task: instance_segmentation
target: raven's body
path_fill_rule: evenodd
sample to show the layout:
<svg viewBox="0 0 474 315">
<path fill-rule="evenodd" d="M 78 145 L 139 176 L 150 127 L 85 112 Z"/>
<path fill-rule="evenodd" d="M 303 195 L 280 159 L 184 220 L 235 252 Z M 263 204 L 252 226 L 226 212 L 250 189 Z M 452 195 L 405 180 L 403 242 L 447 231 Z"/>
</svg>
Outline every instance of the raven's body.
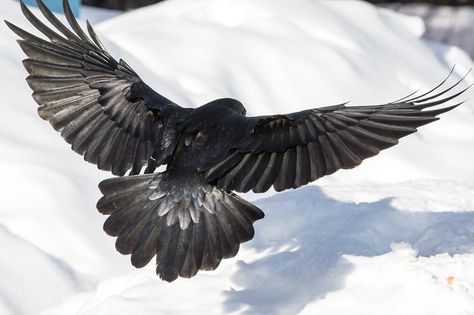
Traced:
<svg viewBox="0 0 474 315">
<path fill-rule="evenodd" d="M 354 168 L 365 159 L 376 155 L 382 150 L 397 144 L 399 139 L 416 131 L 418 127 L 437 120 L 436 116 L 459 106 L 435 107 L 457 97 L 463 90 L 450 96 L 444 96 L 462 81 L 438 92 L 446 80 L 427 93 L 381 105 L 347 107 L 343 104 L 282 115 L 247 117 L 245 107 L 235 99 L 218 99 L 195 109 L 183 108 L 153 90 L 122 60 L 117 62 L 107 51 L 89 25 L 87 36 L 72 15 L 68 3 L 64 0 L 65 14 L 71 28 L 64 25 L 38 0 L 39 8 L 58 33 L 41 22 L 21 3 L 22 10 L 29 21 L 50 40 L 41 39 L 7 22 L 8 26 L 21 37 L 19 44 L 28 57 L 23 63 L 30 75 L 27 79 L 39 108 L 39 115 L 53 126 L 71 146 L 73 150 L 98 167 L 119 176 L 99 183 L 99 187 L 104 195 L 97 204 L 98 211 L 108 216 L 103 229 L 110 235 L 117 236 L 116 247 L 119 252 L 131 255 L 132 265 L 143 268 L 156 254 L 157 275 L 170 282 L 179 276 L 192 277 L 200 270 L 215 270 L 222 259 L 235 256 L 241 243 L 252 239 L 254 234 L 253 223 L 264 216 L 262 211 L 231 192 L 264 192 L 272 187 L 277 191 L 300 187 L 340 169 Z M 160 165 L 166 165 L 166 172 L 155 172 Z"/>
<path fill-rule="evenodd" d="M 181 123 L 177 126 L 180 133 L 181 140 L 179 143 L 175 160 L 178 167 L 189 165 L 194 169 L 199 169 L 203 167 L 202 164 L 216 156 L 220 156 L 228 150 L 230 144 L 235 142 L 241 134 L 234 124 L 236 117 L 243 117 L 245 110 L 242 105 L 238 101 L 231 99 L 221 99 L 199 107 L 191 111 L 185 122 Z M 171 163 L 168 167 L 172 167 L 175 163 Z"/>
</svg>

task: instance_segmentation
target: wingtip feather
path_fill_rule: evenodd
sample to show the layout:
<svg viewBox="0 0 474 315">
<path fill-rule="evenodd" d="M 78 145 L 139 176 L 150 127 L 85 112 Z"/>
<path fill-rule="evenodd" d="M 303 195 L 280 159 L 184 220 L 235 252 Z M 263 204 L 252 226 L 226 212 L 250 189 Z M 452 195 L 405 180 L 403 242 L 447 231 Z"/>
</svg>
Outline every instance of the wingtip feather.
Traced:
<svg viewBox="0 0 474 315">
<path fill-rule="evenodd" d="M 27 6 L 24 2 L 23 0 L 20 0 L 20 6 L 23 13 L 25 14 L 25 12 L 28 13 L 32 14 L 28 7 Z"/>
<path fill-rule="evenodd" d="M 4 20 L 5 23 L 9 29 L 19 36 L 22 37 L 21 33 L 22 31 L 23 30 L 14 24 L 6 20 Z"/>
</svg>

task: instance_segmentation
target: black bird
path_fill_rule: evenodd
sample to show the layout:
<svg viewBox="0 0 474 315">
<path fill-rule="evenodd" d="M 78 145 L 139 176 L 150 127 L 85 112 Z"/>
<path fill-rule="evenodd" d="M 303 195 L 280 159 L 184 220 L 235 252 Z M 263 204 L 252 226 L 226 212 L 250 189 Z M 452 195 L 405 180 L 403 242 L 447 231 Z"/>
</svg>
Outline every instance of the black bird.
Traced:
<svg viewBox="0 0 474 315">
<path fill-rule="evenodd" d="M 102 214 L 109 215 L 104 225 L 105 232 L 116 237 L 116 249 L 123 254 L 131 254 L 131 262 L 137 268 L 143 267 L 156 255 L 156 272 L 163 280 L 172 281 L 179 277 L 192 277 L 200 270 L 214 270 L 222 259 L 235 256 L 241 243 L 251 240 L 254 234 L 253 223 L 265 216 L 261 210 L 232 192 L 264 192 L 273 187 L 277 191 L 299 187 L 338 170 L 354 168 L 364 160 L 397 143 L 399 138 L 415 132 L 418 127 L 437 120 L 436 116 L 460 105 L 432 108 L 458 97 L 464 90 L 445 97 L 461 80 L 438 93 L 447 78 L 432 90 L 416 97 L 412 95 L 384 105 L 348 107 L 341 105 L 317 108 L 283 115 L 247 117 L 245 107 L 238 101 L 230 98 L 218 99 L 195 109 L 181 107 L 153 90 L 122 60 L 116 61 L 101 43 L 91 26 L 87 22 L 88 36 L 81 28 L 72 14 L 67 0 L 63 0 L 64 12 L 70 27 L 66 27 L 48 9 L 42 1 L 37 1 L 40 10 L 56 30 L 51 29 L 31 13 L 22 1 L 21 8 L 26 17 L 48 40 L 39 38 L 6 21 L 7 25 L 22 39 L 17 41 L 28 58 L 22 62 L 29 74 L 27 81 L 33 92 L 33 98 L 39 104 L 38 113 L 87 161 L 118 176 L 101 182 L 99 187 L 104 196 L 98 201 L 97 208 Z M 154 171 L 159 165 L 166 165 L 166 171 L 161 173 Z"/>
</svg>

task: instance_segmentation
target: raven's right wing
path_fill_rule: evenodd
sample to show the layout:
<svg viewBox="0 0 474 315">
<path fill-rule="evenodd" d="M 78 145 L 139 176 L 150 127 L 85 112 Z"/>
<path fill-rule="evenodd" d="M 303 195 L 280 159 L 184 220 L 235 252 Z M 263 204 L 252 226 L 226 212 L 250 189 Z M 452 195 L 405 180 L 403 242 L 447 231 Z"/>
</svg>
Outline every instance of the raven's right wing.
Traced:
<svg viewBox="0 0 474 315">
<path fill-rule="evenodd" d="M 437 116 L 454 108 L 459 104 L 437 108 L 433 108 L 458 97 L 465 89 L 452 95 L 445 95 L 463 81 L 461 80 L 441 92 L 436 91 L 445 81 L 425 94 L 411 98 L 406 98 L 383 105 L 353 106 L 338 105 L 318 108 L 282 115 L 254 117 L 235 116 L 233 129 L 239 131 L 234 143 L 230 144 L 226 152 L 203 163 L 198 169 L 204 173 L 208 182 L 214 183 L 220 188 L 226 190 L 265 192 L 272 186 L 277 191 L 300 187 L 323 176 L 331 174 L 340 169 L 354 168 L 365 159 L 376 155 L 381 151 L 398 143 L 398 139 L 417 131 L 418 127 L 437 120 Z"/>
<path fill-rule="evenodd" d="M 139 173 L 143 166 L 148 166 L 147 172 L 151 172 L 160 164 L 164 163 L 175 147 L 175 129 L 169 122 L 169 116 L 177 117 L 185 110 L 159 94 L 145 84 L 133 70 L 122 59 L 118 62 L 108 53 L 88 23 L 89 37 L 80 27 L 72 14 L 67 0 L 63 0 L 64 11 L 72 30 L 60 22 L 42 2 L 38 0 L 38 6 L 46 18 L 60 33 L 55 32 L 44 24 L 21 2 L 22 11 L 31 24 L 49 38 L 49 41 L 37 37 L 6 21 L 7 25 L 22 38 L 18 42 L 28 58 L 22 62 L 29 73 L 27 81 L 33 91 L 33 97 L 39 105 L 38 114 L 53 126 L 72 147 L 74 151 L 84 156 L 84 160 L 96 164 L 101 170 L 111 170 L 114 175 L 124 175 L 130 168 L 133 175 Z"/>
</svg>

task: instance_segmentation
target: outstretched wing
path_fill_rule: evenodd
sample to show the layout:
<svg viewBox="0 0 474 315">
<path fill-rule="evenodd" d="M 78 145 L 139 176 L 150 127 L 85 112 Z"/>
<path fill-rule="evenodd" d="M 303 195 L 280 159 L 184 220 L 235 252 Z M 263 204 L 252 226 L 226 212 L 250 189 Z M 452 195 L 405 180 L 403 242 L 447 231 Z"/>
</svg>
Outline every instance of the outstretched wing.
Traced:
<svg viewBox="0 0 474 315">
<path fill-rule="evenodd" d="M 205 172 L 206 178 L 209 182 L 215 182 L 219 188 L 227 190 L 265 192 L 273 185 L 276 191 L 300 187 L 323 176 L 331 174 L 340 169 L 348 169 L 356 167 L 365 159 L 376 155 L 381 151 L 398 143 L 398 139 L 415 132 L 418 127 L 437 120 L 437 115 L 448 111 L 461 104 L 435 109 L 431 107 L 445 103 L 465 92 L 465 89 L 446 98 L 445 94 L 459 84 L 462 80 L 443 91 L 436 92 L 446 81 L 447 77 L 440 85 L 425 94 L 409 99 L 411 95 L 400 100 L 385 105 L 348 107 L 344 105 L 339 105 L 314 109 L 283 115 L 256 117 L 239 116 L 238 123 L 232 127 L 239 130 L 239 139 L 230 146 L 224 155 L 207 162 L 200 170 Z"/>
<path fill-rule="evenodd" d="M 143 166 L 148 165 L 147 172 L 152 172 L 156 166 L 164 162 L 173 149 L 174 130 L 166 120 L 171 115 L 176 115 L 182 108 L 157 93 L 147 86 L 131 68 L 122 59 L 118 62 L 108 53 L 88 23 L 89 36 L 81 29 L 73 15 L 67 0 L 62 1 L 65 14 L 72 30 L 60 22 L 42 2 L 38 0 L 38 6 L 47 19 L 60 33 L 52 30 L 31 13 L 25 4 L 21 2 L 22 11 L 31 24 L 45 35 L 49 40 L 41 39 L 10 23 L 5 23 L 21 38 L 18 42 L 28 58 L 22 62 L 29 73 L 27 81 L 33 92 L 33 97 L 39 105 L 38 111 L 41 118 L 49 121 L 52 125 L 72 147 L 74 151 L 84 156 L 85 160 L 95 164 L 102 170 L 111 170 L 114 175 L 124 175 L 130 168 L 133 175 L 139 173 Z"/>
</svg>

